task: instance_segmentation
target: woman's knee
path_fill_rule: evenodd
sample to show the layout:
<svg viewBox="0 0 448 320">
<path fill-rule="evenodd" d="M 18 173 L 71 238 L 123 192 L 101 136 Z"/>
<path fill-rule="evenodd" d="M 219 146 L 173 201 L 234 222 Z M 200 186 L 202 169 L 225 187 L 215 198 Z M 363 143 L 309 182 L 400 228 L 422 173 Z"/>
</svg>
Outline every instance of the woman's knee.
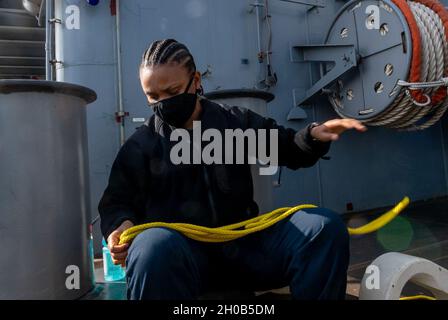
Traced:
<svg viewBox="0 0 448 320">
<path fill-rule="evenodd" d="M 315 227 L 320 229 L 320 234 L 324 236 L 328 237 L 336 241 L 340 241 L 342 243 L 348 242 L 349 238 L 347 227 L 344 222 L 340 215 L 336 212 L 330 209 L 323 207 L 319 207 L 315 208 L 311 208 L 303 210 L 309 214 L 313 215 L 312 222 L 318 226 Z"/>
<path fill-rule="evenodd" d="M 128 255 L 126 260 L 126 264 L 129 269 L 141 267 L 145 269 L 151 268 L 153 269 L 163 265 L 168 268 L 171 261 L 178 259 L 183 247 L 182 242 L 185 241 L 182 236 L 178 231 L 161 227 L 147 229 L 139 234 L 133 241 L 128 251 Z"/>
</svg>

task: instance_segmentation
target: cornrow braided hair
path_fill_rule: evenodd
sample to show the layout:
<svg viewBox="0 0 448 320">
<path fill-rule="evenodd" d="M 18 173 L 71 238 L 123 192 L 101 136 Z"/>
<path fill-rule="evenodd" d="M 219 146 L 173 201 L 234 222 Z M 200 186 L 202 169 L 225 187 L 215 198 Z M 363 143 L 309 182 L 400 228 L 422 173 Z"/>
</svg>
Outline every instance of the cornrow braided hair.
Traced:
<svg viewBox="0 0 448 320">
<path fill-rule="evenodd" d="M 145 52 L 142 57 L 142 60 L 140 65 L 140 69 L 142 68 L 172 63 L 175 62 L 182 66 L 186 67 L 190 74 L 196 71 L 196 66 L 193 57 L 190 52 L 185 45 L 178 42 L 174 39 L 165 39 L 163 40 L 158 40 L 153 42 Z"/>
</svg>

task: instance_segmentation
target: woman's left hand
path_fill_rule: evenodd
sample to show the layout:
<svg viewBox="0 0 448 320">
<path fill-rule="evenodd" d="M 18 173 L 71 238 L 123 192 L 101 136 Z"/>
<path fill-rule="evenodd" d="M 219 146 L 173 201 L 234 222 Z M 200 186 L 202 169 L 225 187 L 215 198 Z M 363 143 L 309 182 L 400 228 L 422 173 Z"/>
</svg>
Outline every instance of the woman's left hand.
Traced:
<svg viewBox="0 0 448 320">
<path fill-rule="evenodd" d="M 345 118 L 343 119 L 335 119 L 329 120 L 322 124 L 311 129 L 311 136 L 316 139 L 323 142 L 334 141 L 339 139 L 339 135 L 345 131 L 351 129 L 355 129 L 361 132 L 367 131 L 367 127 L 363 125 L 360 121 L 353 119 Z"/>
</svg>

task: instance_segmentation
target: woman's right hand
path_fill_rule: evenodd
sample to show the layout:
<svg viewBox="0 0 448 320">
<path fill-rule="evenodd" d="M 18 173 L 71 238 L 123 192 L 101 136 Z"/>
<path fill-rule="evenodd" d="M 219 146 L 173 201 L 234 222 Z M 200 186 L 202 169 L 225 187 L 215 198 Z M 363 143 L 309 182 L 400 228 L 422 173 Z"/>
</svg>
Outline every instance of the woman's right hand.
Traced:
<svg viewBox="0 0 448 320">
<path fill-rule="evenodd" d="M 134 226 L 134 224 L 129 220 L 125 220 L 120 226 L 109 235 L 108 240 L 108 247 L 110 251 L 112 260 L 115 265 L 119 264 L 123 267 L 125 267 L 125 263 L 126 259 L 128 253 L 129 243 L 119 245 L 120 235 L 126 230 Z"/>
</svg>

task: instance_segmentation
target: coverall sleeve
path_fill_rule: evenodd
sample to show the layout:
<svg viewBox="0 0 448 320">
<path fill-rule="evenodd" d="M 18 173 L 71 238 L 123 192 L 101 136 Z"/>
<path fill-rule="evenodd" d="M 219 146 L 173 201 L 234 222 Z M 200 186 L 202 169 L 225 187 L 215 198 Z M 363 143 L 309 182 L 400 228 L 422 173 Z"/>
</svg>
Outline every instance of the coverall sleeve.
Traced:
<svg viewBox="0 0 448 320">
<path fill-rule="evenodd" d="M 313 166 L 320 158 L 327 154 L 330 148 L 331 142 L 314 141 L 310 134 L 310 130 L 311 123 L 307 125 L 302 129 L 298 131 L 277 124 L 274 119 L 262 116 L 248 109 L 236 106 L 232 106 L 231 111 L 242 119 L 245 128 L 251 128 L 256 130 L 261 129 L 269 130 L 274 129 L 278 129 L 278 158 L 279 166 L 285 166 L 291 169 L 296 170 L 300 168 L 305 168 Z M 267 150 L 270 150 L 268 137 L 267 141 L 268 145 Z"/>
<path fill-rule="evenodd" d="M 143 204 L 145 185 L 147 177 L 145 157 L 138 143 L 132 140 L 127 140 L 120 149 L 113 163 L 110 173 L 108 184 L 98 205 L 98 209 L 101 220 L 101 230 L 104 237 L 107 241 L 108 236 L 126 220 L 131 220 L 134 224 L 138 224 L 138 218 Z"/>
</svg>

